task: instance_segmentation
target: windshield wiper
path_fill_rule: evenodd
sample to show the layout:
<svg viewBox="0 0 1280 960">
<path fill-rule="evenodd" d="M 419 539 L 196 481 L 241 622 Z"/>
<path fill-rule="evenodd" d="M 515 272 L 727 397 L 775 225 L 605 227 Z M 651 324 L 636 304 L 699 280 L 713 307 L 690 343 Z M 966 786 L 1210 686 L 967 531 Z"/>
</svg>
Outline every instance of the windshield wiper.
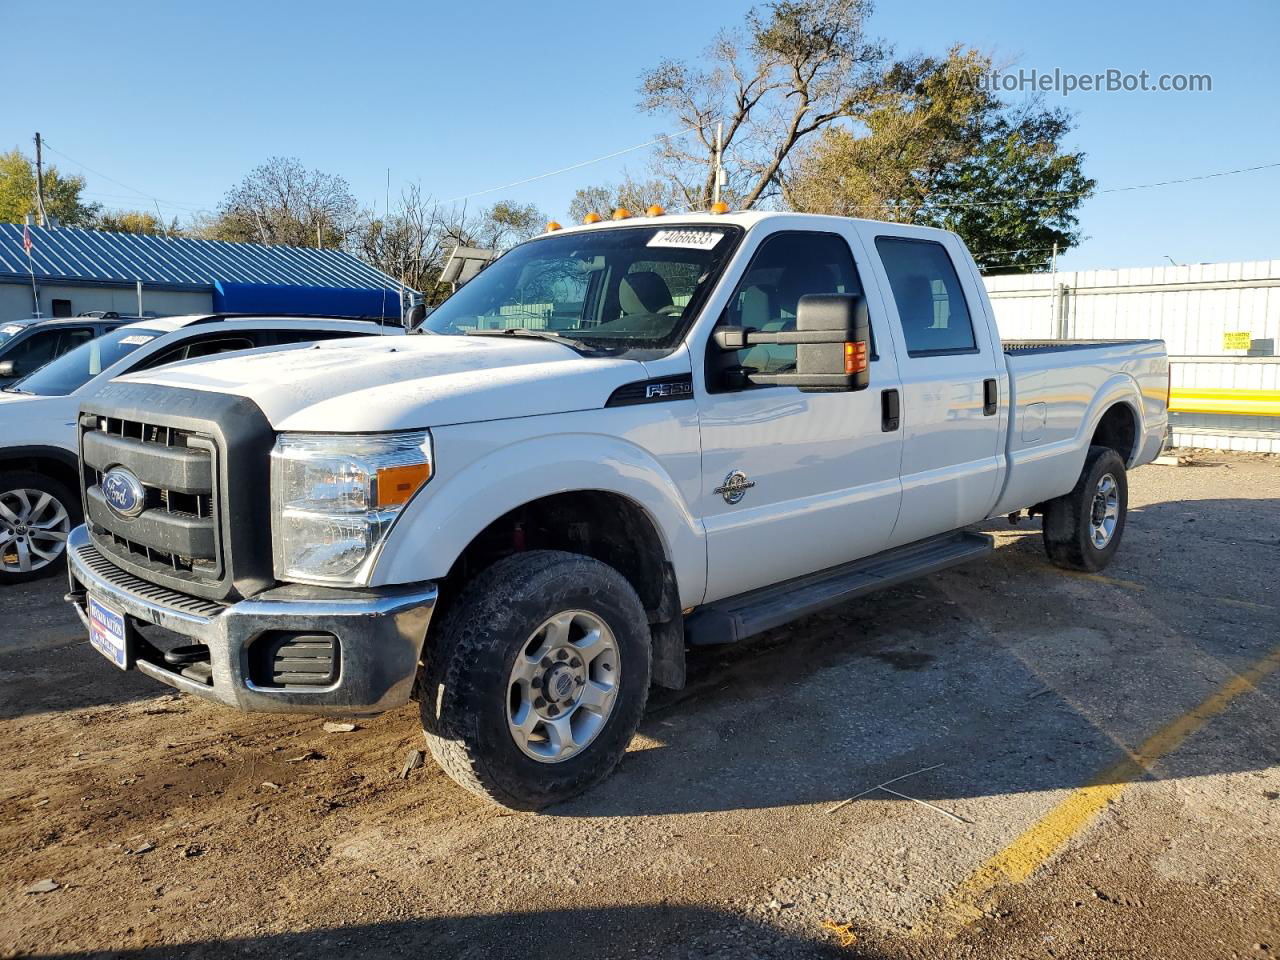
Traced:
<svg viewBox="0 0 1280 960">
<path fill-rule="evenodd" d="M 27 395 L 34 395 L 32 391 L 21 389 L 12 385 L 7 385 L 0 388 L 1 391 Z"/>
<path fill-rule="evenodd" d="M 599 354 L 604 351 L 589 346 L 576 338 L 568 337 L 553 331 L 522 328 L 506 328 L 502 329 L 475 329 L 464 331 L 467 336 L 474 336 L 517 337 L 543 339 L 562 344 L 583 355 Z"/>
</svg>

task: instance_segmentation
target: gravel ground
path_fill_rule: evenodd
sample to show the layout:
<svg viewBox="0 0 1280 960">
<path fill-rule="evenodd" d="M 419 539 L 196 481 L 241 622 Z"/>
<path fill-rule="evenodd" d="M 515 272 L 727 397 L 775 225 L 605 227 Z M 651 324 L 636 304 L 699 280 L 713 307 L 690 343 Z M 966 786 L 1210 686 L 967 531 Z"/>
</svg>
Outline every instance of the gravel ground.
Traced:
<svg viewBox="0 0 1280 960">
<path fill-rule="evenodd" d="M 714 957 L 1243 957 L 1280 956 L 1280 672 L 1256 668 L 1280 645 L 1280 464 L 1268 459 L 1205 454 L 1192 466 L 1142 468 L 1132 476 L 1130 523 L 1118 559 L 1101 577 L 1071 576 L 1046 564 L 1036 523 L 990 525 L 999 542 L 995 557 L 811 618 L 738 647 L 697 651 L 687 691 L 655 693 L 640 734 L 617 773 L 593 794 L 540 815 L 513 814 L 477 803 L 429 764 L 400 779 L 405 754 L 423 745 L 412 706 L 331 734 L 314 718 L 239 715 L 115 670 L 85 643 L 55 581 L 6 591 L 0 617 L 0 956 L 82 957 Z M 914 772 L 891 787 L 833 807 L 879 783 Z M 1122 773 L 1136 752 L 1144 766 Z"/>
</svg>

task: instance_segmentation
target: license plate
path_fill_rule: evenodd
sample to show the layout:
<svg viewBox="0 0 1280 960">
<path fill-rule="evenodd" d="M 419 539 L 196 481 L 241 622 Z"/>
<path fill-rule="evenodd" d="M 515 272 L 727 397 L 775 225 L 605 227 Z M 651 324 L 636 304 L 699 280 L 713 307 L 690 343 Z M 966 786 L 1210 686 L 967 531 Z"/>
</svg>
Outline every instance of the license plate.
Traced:
<svg viewBox="0 0 1280 960">
<path fill-rule="evenodd" d="M 88 609 L 90 625 L 90 641 L 95 648 L 121 669 L 127 669 L 128 665 L 127 629 L 124 615 L 114 610 L 92 596 L 88 597 Z"/>
</svg>

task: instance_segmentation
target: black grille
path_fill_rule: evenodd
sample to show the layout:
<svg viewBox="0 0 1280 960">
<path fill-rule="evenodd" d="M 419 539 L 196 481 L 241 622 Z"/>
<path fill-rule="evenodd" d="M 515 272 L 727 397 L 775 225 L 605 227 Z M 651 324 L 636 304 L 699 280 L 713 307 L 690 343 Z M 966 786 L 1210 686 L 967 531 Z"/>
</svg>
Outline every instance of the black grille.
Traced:
<svg viewBox="0 0 1280 960">
<path fill-rule="evenodd" d="M 80 411 L 80 447 L 86 522 L 93 545 L 109 562 L 146 581 L 210 600 L 229 601 L 253 595 L 274 585 L 270 546 L 269 465 L 275 433 L 256 403 L 239 396 L 138 382 L 116 382 L 85 402 Z M 118 465 L 132 473 L 142 487 L 141 509 L 128 518 L 108 505 L 102 486 L 104 475 Z M 124 488 L 137 493 L 130 480 Z"/>
<path fill-rule="evenodd" d="M 168 426 L 110 416 L 88 415 L 82 420 L 86 513 L 95 542 L 115 555 L 126 555 L 148 570 L 167 570 L 181 577 L 216 582 L 223 572 L 217 520 L 216 443 L 211 436 Z M 104 474 L 116 467 L 126 468 L 142 483 L 145 494 L 142 513 L 133 519 L 119 515 L 108 505 L 102 486 Z"/>
</svg>

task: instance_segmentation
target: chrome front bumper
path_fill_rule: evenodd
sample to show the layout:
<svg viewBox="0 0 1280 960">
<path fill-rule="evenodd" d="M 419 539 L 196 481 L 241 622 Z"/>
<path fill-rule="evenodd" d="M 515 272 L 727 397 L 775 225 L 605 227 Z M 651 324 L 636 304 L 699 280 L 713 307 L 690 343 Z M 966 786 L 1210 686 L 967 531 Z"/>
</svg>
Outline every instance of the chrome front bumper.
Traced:
<svg viewBox="0 0 1280 960">
<path fill-rule="evenodd" d="M 139 656 L 130 664 L 140 672 L 180 690 L 247 711 L 345 714 L 382 712 L 408 701 L 438 590 L 432 582 L 372 592 L 288 585 L 230 605 L 222 605 L 156 586 L 114 566 L 92 544 L 83 525 L 69 534 L 67 549 L 71 593 L 67 596 L 88 628 L 87 594 L 126 616 L 131 629 L 152 624 L 208 647 L 210 683 L 189 677 L 157 656 Z M 324 687 L 255 685 L 251 677 L 248 648 L 267 631 L 330 634 L 337 638 L 339 663 L 336 681 Z"/>
</svg>

